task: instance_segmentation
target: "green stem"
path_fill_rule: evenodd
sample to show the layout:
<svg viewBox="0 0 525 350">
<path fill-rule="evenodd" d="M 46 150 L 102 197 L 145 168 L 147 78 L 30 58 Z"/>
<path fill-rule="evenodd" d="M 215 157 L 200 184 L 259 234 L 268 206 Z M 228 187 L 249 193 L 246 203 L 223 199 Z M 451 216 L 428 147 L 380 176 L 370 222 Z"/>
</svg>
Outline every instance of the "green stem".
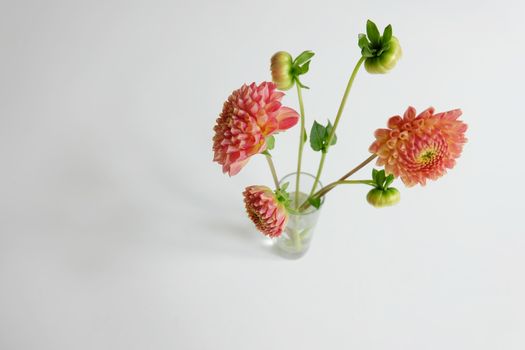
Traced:
<svg viewBox="0 0 525 350">
<path fill-rule="evenodd" d="M 342 181 L 337 181 L 336 183 L 337 185 L 346 184 L 364 184 L 376 187 L 376 183 L 372 180 L 344 180 Z"/>
<path fill-rule="evenodd" d="M 295 202 L 295 208 L 297 209 L 299 205 L 299 200 L 300 178 L 302 161 L 302 157 L 305 140 L 304 141 L 305 127 L 305 116 L 304 107 L 301 88 L 299 84 L 296 82 L 297 91 L 300 109 L 300 135 L 299 142 L 298 157 L 296 177 Z"/>
<path fill-rule="evenodd" d="M 372 186 L 376 186 L 376 184 L 371 180 L 345 180 L 341 181 L 336 181 L 322 188 L 312 196 L 315 198 L 316 197 L 320 197 L 324 195 L 334 188 L 339 185 L 348 184 L 364 184 Z"/>
<path fill-rule="evenodd" d="M 368 164 L 376 158 L 377 156 L 375 153 L 361 163 L 344 175 L 339 179 L 327 185 L 314 194 L 309 197 L 313 198 L 317 197 L 321 197 L 325 195 L 339 184 L 346 183 L 352 183 L 355 181 L 349 180 L 345 180 Z M 302 211 L 306 209 L 310 206 L 310 202 L 306 201 L 301 206 L 298 210 Z M 368 181 L 373 182 L 370 180 L 355 180 L 357 184 L 362 182 L 360 181 Z M 365 183 L 368 184 L 370 183 Z"/>
<path fill-rule="evenodd" d="M 352 87 L 355 78 L 361 66 L 365 59 L 365 57 L 361 57 L 358 61 L 350 77 L 335 119 L 333 127 L 330 133 L 324 150 L 323 150 L 321 158 L 317 172 L 315 180 L 310 193 L 310 197 L 313 195 L 319 182 L 320 177 L 323 169 L 325 159 L 336 131 L 338 125 L 342 114 L 346 104 L 347 99 Z"/>
<path fill-rule="evenodd" d="M 327 152 L 324 150 L 323 149 L 322 154 L 315 178 L 314 183 L 310 192 L 309 197 L 312 197 L 315 191 L 320 179 L 321 174 L 323 169 L 326 156 Z"/>
<path fill-rule="evenodd" d="M 263 154 L 265 155 L 267 161 L 270 168 L 271 173 L 276 187 L 276 190 L 279 190 L 280 188 L 278 179 L 272 157 L 269 152 L 265 151 Z"/>
<path fill-rule="evenodd" d="M 365 160 L 347 173 L 341 177 L 338 181 L 342 181 L 353 175 L 355 173 L 361 169 L 376 158 L 377 156 L 377 154 L 373 154 L 370 156 Z"/>
</svg>

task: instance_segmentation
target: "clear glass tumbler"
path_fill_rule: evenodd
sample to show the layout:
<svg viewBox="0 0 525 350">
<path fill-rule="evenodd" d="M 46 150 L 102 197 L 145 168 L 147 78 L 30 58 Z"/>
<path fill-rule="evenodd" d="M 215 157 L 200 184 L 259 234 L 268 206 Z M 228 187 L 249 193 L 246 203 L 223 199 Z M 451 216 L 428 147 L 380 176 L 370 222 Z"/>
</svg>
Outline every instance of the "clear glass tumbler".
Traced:
<svg viewBox="0 0 525 350">
<path fill-rule="evenodd" d="M 278 254 L 286 258 L 295 259 L 302 257 L 309 248 L 312 238 L 324 200 L 322 197 L 320 209 L 310 206 L 302 212 L 296 211 L 289 212 L 289 218 L 284 232 L 278 237 L 273 239 L 275 248 Z M 292 173 L 287 175 L 280 180 L 280 186 L 289 183 L 287 190 L 290 195 L 291 205 L 291 209 L 298 208 L 306 201 L 315 180 L 315 176 L 302 172 L 300 177 L 299 186 L 299 192 L 296 197 L 296 187 L 297 173 Z M 323 185 L 319 182 L 317 186 L 317 191 Z"/>
</svg>

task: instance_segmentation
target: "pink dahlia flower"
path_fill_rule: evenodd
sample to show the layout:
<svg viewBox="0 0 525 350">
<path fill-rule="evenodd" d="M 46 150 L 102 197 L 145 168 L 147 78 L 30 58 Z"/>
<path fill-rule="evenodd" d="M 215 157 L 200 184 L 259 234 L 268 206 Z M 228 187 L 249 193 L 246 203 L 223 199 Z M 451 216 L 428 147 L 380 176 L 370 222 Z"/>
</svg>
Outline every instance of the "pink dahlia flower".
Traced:
<svg viewBox="0 0 525 350">
<path fill-rule="evenodd" d="M 403 117 L 395 116 L 388 119 L 388 129 L 377 129 L 375 133 L 376 141 L 370 146 L 369 151 L 378 155 L 377 165 L 384 166 L 386 172 L 400 178 L 406 186 L 410 187 L 418 183 L 425 186 L 427 179 L 435 180 L 445 174 L 446 170 L 454 167 L 456 158 L 460 156 L 463 146 L 466 142 L 465 133 L 468 125 L 458 119 L 462 113 L 460 109 L 434 114 L 434 108 L 429 108 L 417 116 L 414 107 L 409 107 Z"/>
<path fill-rule="evenodd" d="M 288 217 L 288 215 L 284 204 L 279 202 L 271 189 L 265 186 L 248 186 L 243 193 L 245 206 L 249 217 L 254 223 L 259 231 L 272 238 L 280 236 L 286 225 Z"/>
<path fill-rule="evenodd" d="M 215 134 L 213 138 L 214 161 L 222 165 L 222 171 L 232 176 L 238 173 L 247 162 L 251 156 L 265 151 L 267 147 L 265 138 L 275 133 L 289 129 L 297 123 L 299 116 L 295 110 L 282 106 L 280 101 L 284 93 L 276 90 L 274 83 L 264 82 L 259 85 L 254 84 L 244 85 L 232 93 L 224 104 L 222 112 L 217 120 L 214 128 Z"/>
</svg>

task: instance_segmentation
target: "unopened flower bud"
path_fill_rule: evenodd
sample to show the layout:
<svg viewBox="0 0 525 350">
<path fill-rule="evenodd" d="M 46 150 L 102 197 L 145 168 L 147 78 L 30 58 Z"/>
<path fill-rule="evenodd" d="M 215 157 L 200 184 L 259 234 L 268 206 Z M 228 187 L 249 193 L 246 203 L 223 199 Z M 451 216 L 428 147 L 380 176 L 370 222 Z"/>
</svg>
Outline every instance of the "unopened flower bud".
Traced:
<svg viewBox="0 0 525 350">
<path fill-rule="evenodd" d="M 386 189 L 375 188 L 369 191 L 367 198 L 368 203 L 377 208 L 395 205 L 400 201 L 400 194 L 398 190 L 392 187 Z"/>
<path fill-rule="evenodd" d="M 367 34 L 359 34 L 359 39 L 358 44 L 362 51 L 362 54 L 365 59 L 365 69 L 372 74 L 385 74 L 394 68 L 397 62 L 402 57 L 402 50 L 398 39 L 392 35 L 392 26 L 388 25 L 384 30 L 382 36 L 374 22 L 367 20 Z"/>
<path fill-rule="evenodd" d="M 397 62 L 402 56 L 402 52 L 401 47 L 397 38 L 396 37 L 392 37 L 388 44 L 388 48 L 384 51 L 378 56 L 367 58 L 365 61 L 365 68 L 369 73 L 374 74 L 384 74 L 388 72 L 394 68 Z"/>
<path fill-rule="evenodd" d="M 271 61 L 271 68 L 272 80 L 276 85 L 278 89 L 283 90 L 288 90 L 293 86 L 294 82 L 294 75 L 292 74 L 293 60 L 291 55 L 287 52 L 283 51 L 279 51 L 272 56 Z"/>
</svg>

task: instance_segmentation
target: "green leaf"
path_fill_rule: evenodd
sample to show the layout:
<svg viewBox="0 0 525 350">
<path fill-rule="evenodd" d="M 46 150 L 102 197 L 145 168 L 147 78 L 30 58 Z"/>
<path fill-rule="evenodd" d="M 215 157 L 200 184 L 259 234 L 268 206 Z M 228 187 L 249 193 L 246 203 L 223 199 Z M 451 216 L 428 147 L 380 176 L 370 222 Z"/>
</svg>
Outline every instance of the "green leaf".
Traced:
<svg viewBox="0 0 525 350">
<path fill-rule="evenodd" d="M 386 189 L 391 185 L 394 180 L 394 176 L 395 175 L 391 174 L 387 176 L 385 181 L 384 188 Z"/>
<path fill-rule="evenodd" d="M 320 124 L 315 121 L 314 120 L 310 133 L 310 144 L 312 149 L 317 152 L 317 151 L 321 151 L 324 147 L 324 143 L 326 131 L 326 128 Z"/>
<path fill-rule="evenodd" d="M 378 172 L 377 177 L 377 181 L 376 181 L 378 185 L 382 188 L 384 187 L 383 185 L 385 181 L 385 172 L 386 171 L 382 170 Z"/>
<path fill-rule="evenodd" d="M 392 37 L 392 27 L 390 24 L 386 27 L 385 27 L 382 38 L 382 40 L 381 40 L 383 44 L 387 44 L 391 39 Z"/>
<path fill-rule="evenodd" d="M 328 123 L 326 128 L 325 145 L 329 143 L 328 142 L 329 134 L 330 134 L 333 127 L 330 121 L 328 119 Z M 331 146 L 336 144 L 337 140 L 337 135 L 334 133 L 332 140 L 330 144 Z"/>
<path fill-rule="evenodd" d="M 295 80 L 295 81 L 301 88 L 308 89 L 309 89 L 309 87 L 305 85 L 304 86 L 296 75 Z"/>
<path fill-rule="evenodd" d="M 303 65 L 298 68 L 298 74 L 301 75 L 307 73 L 309 70 L 309 66 L 311 61 L 306 62 L 304 65 Z"/>
<path fill-rule="evenodd" d="M 284 184 L 280 186 L 281 191 L 286 191 L 287 187 L 288 189 L 289 183 L 290 182 L 288 182 L 284 183 Z"/>
<path fill-rule="evenodd" d="M 378 170 L 374 168 L 372 170 L 372 177 L 373 181 L 377 184 L 377 180 Z"/>
<path fill-rule="evenodd" d="M 299 66 L 308 61 L 315 55 L 315 53 L 309 50 L 303 52 L 294 60 L 293 64 L 296 66 Z"/>
<path fill-rule="evenodd" d="M 358 46 L 362 49 L 369 46 L 369 42 L 366 36 L 366 35 L 361 33 L 361 34 L 358 35 Z"/>
<path fill-rule="evenodd" d="M 321 204 L 321 199 L 319 197 L 315 197 L 315 198 L 310 197 L 309 199 L 308 197 L 308 202 L 318 210 Z"/>
<path fill-rule="evenodd" d="M 366 28 L 367 32 L 368 38 L 373 45 L 377 45 L 380 44 L 380 34 L 378 29 L 375 23 L 370 20 L 367 20 Z"/>
<path fill-rule="evenodd" d="M 275 137 L 273 135 L 269 135 L 271 136 L 266 137 L 266 140 L 267 150 L 272 150 L 275 146 Z"/>
</svg>

